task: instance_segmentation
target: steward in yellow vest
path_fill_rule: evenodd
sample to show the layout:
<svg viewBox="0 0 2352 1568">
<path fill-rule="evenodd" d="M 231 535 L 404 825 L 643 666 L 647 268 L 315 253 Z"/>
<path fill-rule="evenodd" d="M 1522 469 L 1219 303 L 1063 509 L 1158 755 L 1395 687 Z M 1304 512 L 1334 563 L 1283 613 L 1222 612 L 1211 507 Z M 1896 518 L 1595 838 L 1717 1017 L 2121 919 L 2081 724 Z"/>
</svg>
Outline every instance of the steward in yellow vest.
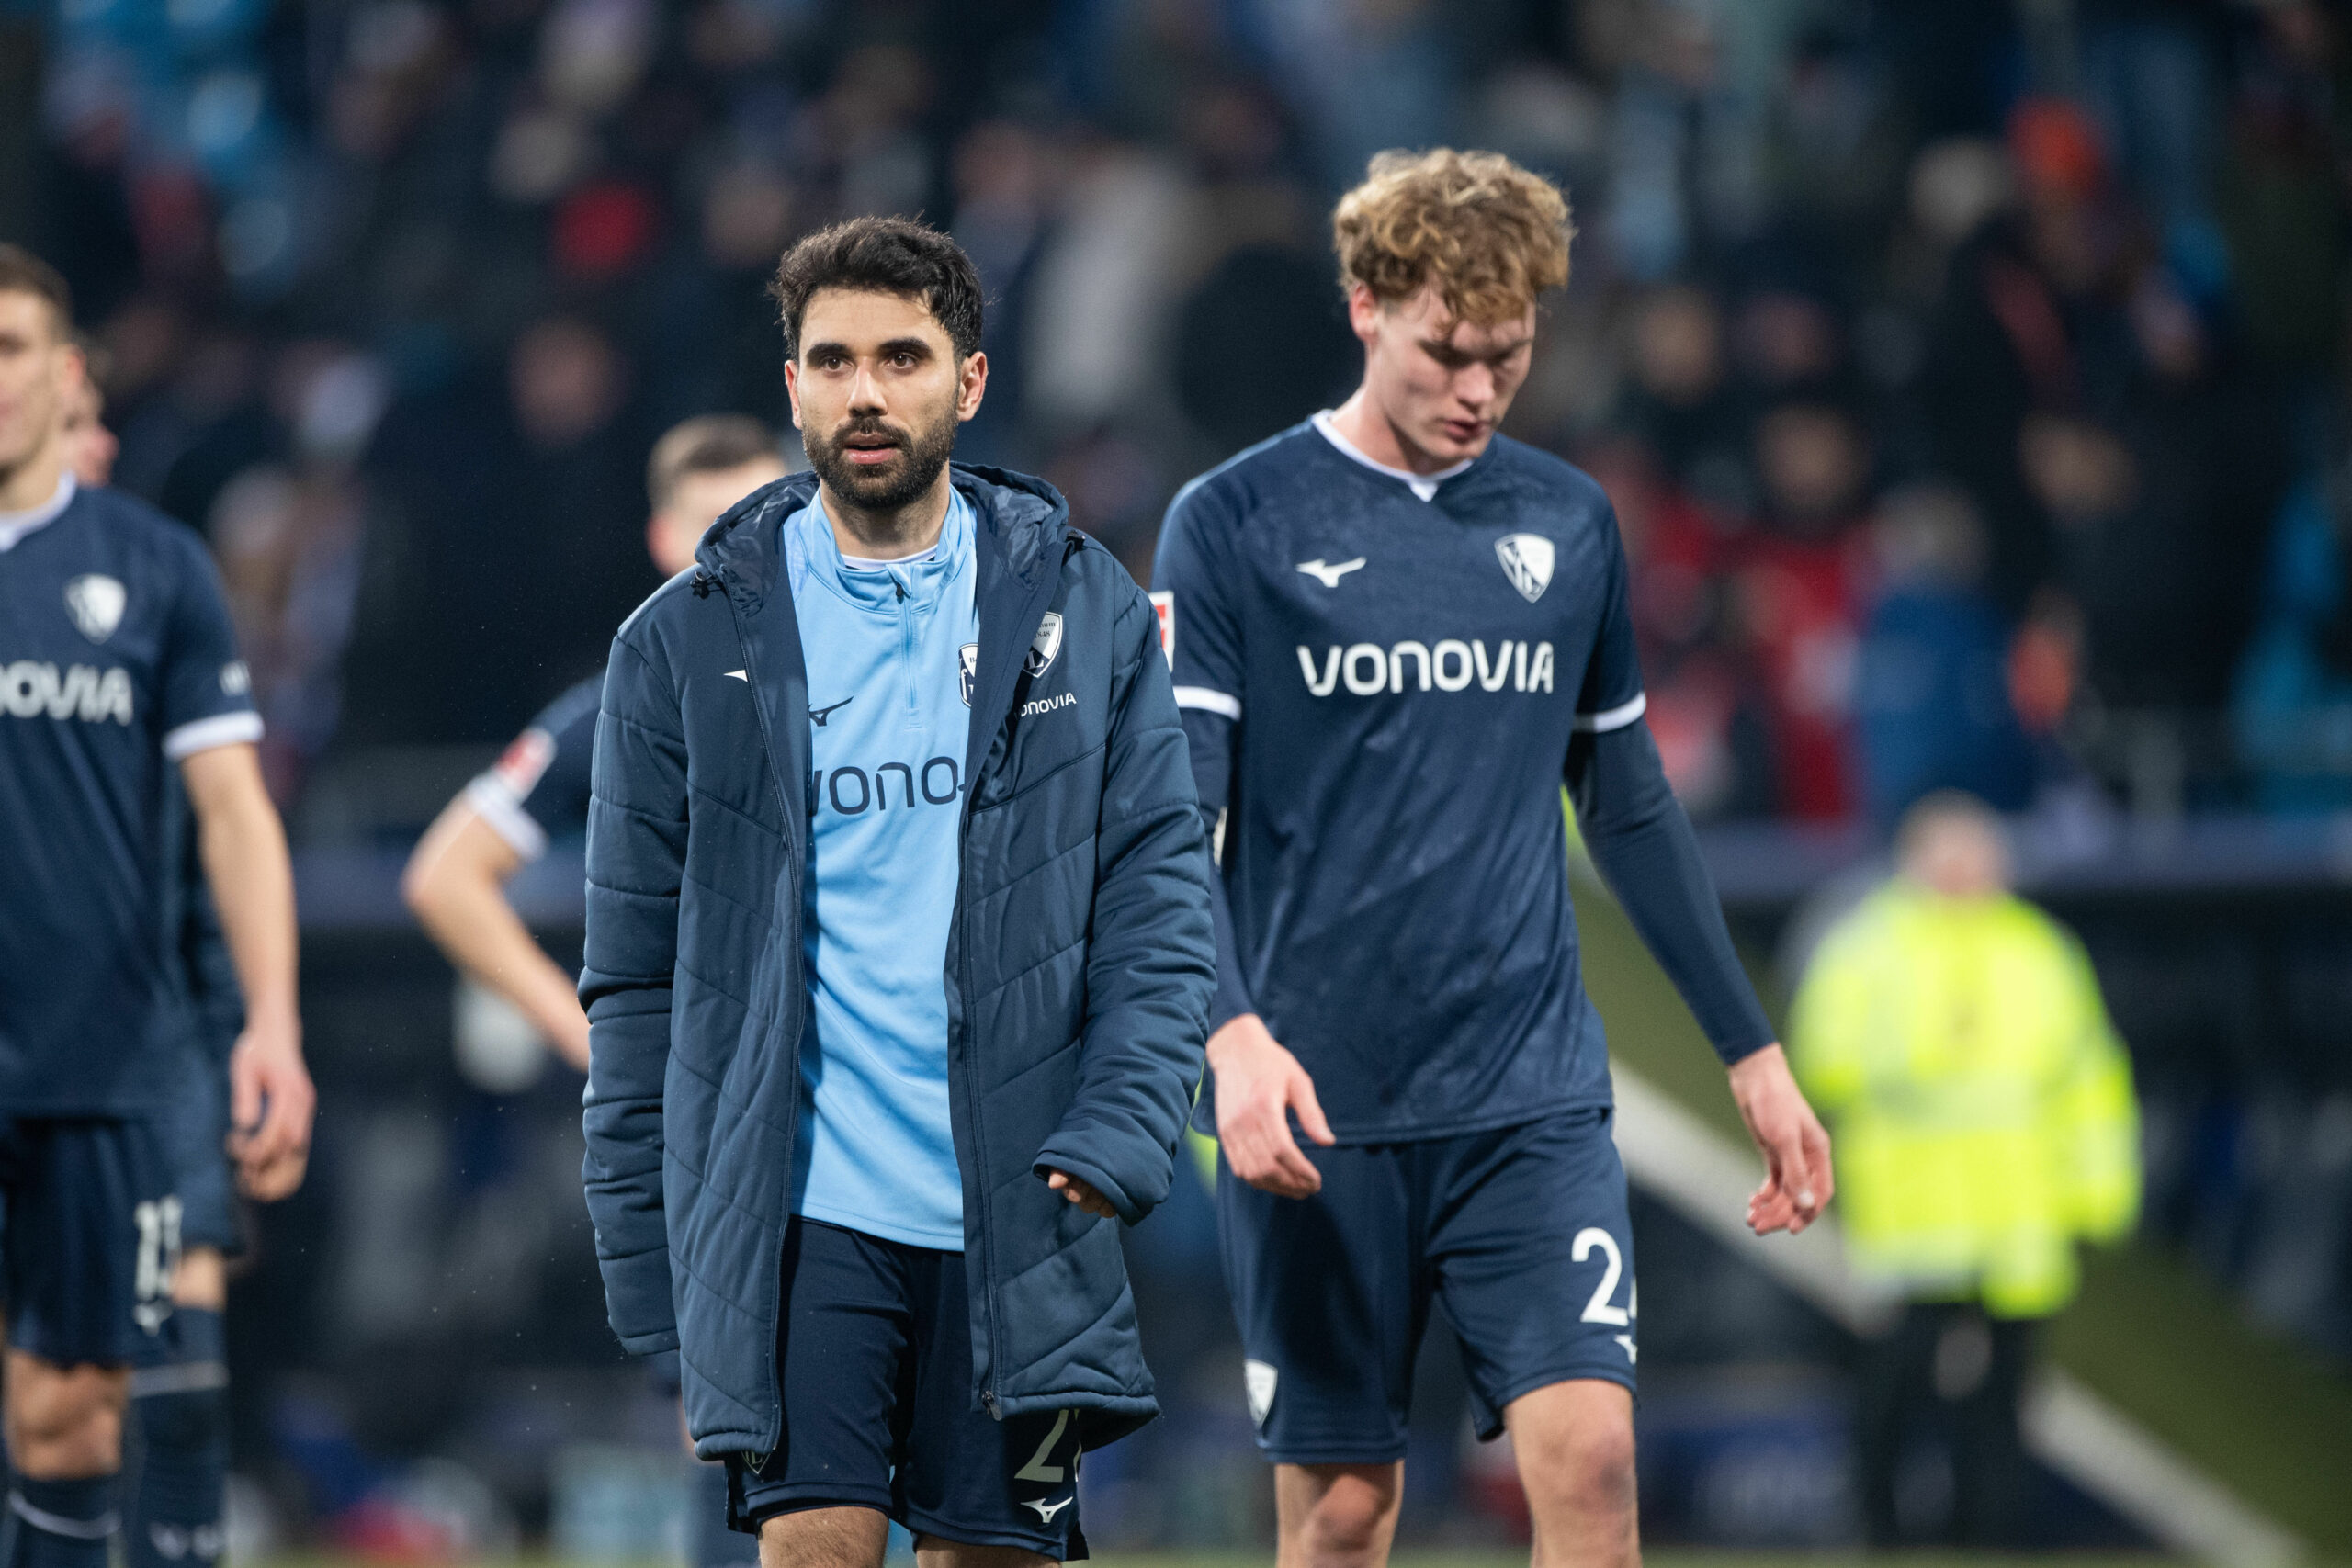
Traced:
<svg viewBox="0 0 2352 1568">
<path fill-rule="evenodd" d="M 2026 1475 L 2018 1415 L 2037 1321 L 2061 1309 L 2078 1289 L 2077 1244 L 2121 1236 L 2134 1223 L 2140 1197 L 2137 1113 L 2129 1066 L 2080 943 L 2063 926 L 2008 890 L 2008 862 L 1999 819 L 1973 797 L 1947 793 L 1915 806 L 1897 837 L 1897 874 L 1838 921 L 1822 941 L 1797 991 L 1788 1033 L 1793 1071 L 1836 1137 L 1838 1202 L 1854 1269 L 1899 1292 L 1909 1302 L 1896 1325 L 1864 1349 L 1856 1433 L 1857 1481 L 1871 1544 L 1885 1549 L 1944 1536 L 1978 1548 L 2018 1545 Z M 1897 1514 L 1897 1474 L 1908 1438 L 1923 1424 L 1949 1440 L 1954 1485 L 1950 1531 Z"/>
<path fill-rule="evenodd" d="M 1798 991 L 1788 1032 L 1799 1082 L 1835 1131 L 1840 1204 L 1853 1265 L 1916 1299 L 1978 1299 L 1994 1317 L 2046 1317 L 2070 1300 L 2077 1286 L 2076 1240 L 2120 1237 L 2135 1221 L 2140 1191 L 2137 1115 L 2129 1061 L 2114 1034 L 2086 953 L 2069 931 L 1993 879 L 1945 892 L 1926 850 L 1952 861 L 1953 824 L 1927 821 L 1904 870 L 1843 919 L 1823 941 Z"/>
</svg>

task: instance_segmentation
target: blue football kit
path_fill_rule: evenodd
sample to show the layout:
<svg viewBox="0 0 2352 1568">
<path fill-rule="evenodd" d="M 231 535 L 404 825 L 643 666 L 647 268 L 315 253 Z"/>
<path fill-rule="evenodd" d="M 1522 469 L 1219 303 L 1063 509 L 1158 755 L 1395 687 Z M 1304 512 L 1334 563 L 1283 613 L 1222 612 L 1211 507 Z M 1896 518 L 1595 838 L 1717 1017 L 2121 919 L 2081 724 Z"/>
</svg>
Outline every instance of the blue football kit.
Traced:
<svg viewBox="0 0 2352 1568">
<path fill-rule="evenodd" d="M 1462 1337 L 1482 1434 L 1492 1435 L 1512 1398 L 1567 1377 L 1634 1382 L 1635 1314 L 1623 1175 L 1609 1135 L 1611 1095 L 1603 1027 L 1582 986 L 1560 796 L 1568 786 L 1595 859 L 1727 1062 L 1770 1043 L 1771 1032 L 1736 959 L 1687 821 L 1668 789 L 1648 734 L 1615 516 L 1600 487 L 1569 465 L 1505 437 L 1445 473 L 1419 476 L 1382 466 L 1350 446 L 1327 413 L 1247 451 L 1183 489 L 1171 505 L 1157 555 L 1155 593 L 1205 815 L 1224 814 L 1216 1027 L 1254 1011 L 1311 1076 L 1339 1147 L 1304 1145 L 1325 1187 L 1306 1201 L 1272 1197 L 1219 1172 L 1220 1228 L 1261 1448 L 1285 1462 L 1379 1462 L 1402 1456 L 1412 1359 L 1433 1305 Z M 1199 1101 L 1203 1130 L 1213 1131 L 1213 1088 Z"/>
<path fill-rule="evenodd" d="M 950 1120 L 946 953 L 959 887 L 966 761 L 979 629 L 973 508 L 954 494 L 936 547 L 918 557 L 881 562 L 842 554 L 820 497 L 782 521 L 780 540 L 808 684 L 808 868 L 803 940 L 810 1001 L 800 1052 L 801 1116 L 784 1257 L 776 1364 L 787 1430 L 774 1453 L 730 1461 L 733 1519 L 745 1529 L 775 1514 L 810 1506 L 870 1506 L 922 1533 L 1065 1556 L 1073 1537 L 1079 1431 L 1068 1410 L 996 1420 L 974 1405 L 962 1185 Z M 1057 651 L 1058 617 L 1049 613 L 1030 654 L 1030 674 L 1044 676 Z"/>
<path fill-rule="evenodd" d="M 52 1361 L 124 1364 L 159 1352 L 182 1213 L 157 1122 L 182 1086 L 197 1026 L 170 961 L 164 889 L 182 874 L 163 833 L 166 771 L 205 749 L 257 739 L 261 732 L 217 575 L 200 540 L 189 530 L 118 491 L 77 490 L 69 476 L 48 506 L 0 518 L 0 1236 L 12 1343 Z"/>
</svg>

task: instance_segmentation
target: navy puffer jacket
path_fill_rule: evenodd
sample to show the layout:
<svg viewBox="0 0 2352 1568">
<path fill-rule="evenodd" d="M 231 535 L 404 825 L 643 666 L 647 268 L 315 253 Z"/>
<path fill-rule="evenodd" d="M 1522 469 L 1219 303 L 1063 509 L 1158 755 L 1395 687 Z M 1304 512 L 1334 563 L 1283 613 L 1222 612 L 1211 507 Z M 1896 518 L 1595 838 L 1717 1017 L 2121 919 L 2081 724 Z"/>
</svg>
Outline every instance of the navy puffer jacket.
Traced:
<svg viewBox="0 0 2352 1568">
<path fill-rule="evenodd" d="M 997 1416 L 1074 1407 L 1088 1447 L 1100 1447 L 1158 1413 L 1114 1224 L 1084 1213 L 1046 1186 L 1048 1166 L 1089 1180 L 1134 1224 L 1167 1196 L 1187 1108 L 1200 1075 L 1213 970 L 1208 852 L 1153 608 L 1113 556 L 1070 526 L 1061 497 L 1039 479 L 957 466 L 951 480 L 975 508 L 979 635 L 966 766 L 960 886 L 945 959 L 953 1130 L 963 1184 L 976 1404 Z M 783 1432 L 775 1357 L 782 1244 L 789 1211 L 807 996 L 802 923 L 810 769 L 806 675 L 778 530 L 816 488 L 803 473 L 747 496 L 705 536 L 695 570 L 665 584 L 619 631 L 607 671 L 594 752 L 583 999 L 592 1025 L 584 1177 L 612 1325 L 630 1352 L 680 1350 L 686 1419 L 699 1454 L 772 1451 Z"/>
</svg>

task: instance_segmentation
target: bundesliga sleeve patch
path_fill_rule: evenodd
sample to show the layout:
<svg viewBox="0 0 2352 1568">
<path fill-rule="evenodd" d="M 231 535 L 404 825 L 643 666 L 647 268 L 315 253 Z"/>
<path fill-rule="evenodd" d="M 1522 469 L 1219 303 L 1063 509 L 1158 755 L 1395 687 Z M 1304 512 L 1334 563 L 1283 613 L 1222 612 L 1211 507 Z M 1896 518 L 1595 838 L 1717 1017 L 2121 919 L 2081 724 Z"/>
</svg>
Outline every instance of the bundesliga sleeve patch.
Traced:
<svg viewBox="0 0 2352 1568">
<path fill-rule="evenodd" d="M 553 739 L 546 730 L 536 727 L 526 730 L 503 751 L 492 773 L 519 801 L 528 796 L 553 761 L 556 750 Z"/>
<path fill-rule="evenodd" d="M 1164 655 L 1171 671 L 1173 667 L 1173 647 L 1175 637 L 1174 594 L 1172 591 L 1157 591 L 1149 593 L 1148 597 L 1157 616 L 1159 637 Z"/>
</svg>

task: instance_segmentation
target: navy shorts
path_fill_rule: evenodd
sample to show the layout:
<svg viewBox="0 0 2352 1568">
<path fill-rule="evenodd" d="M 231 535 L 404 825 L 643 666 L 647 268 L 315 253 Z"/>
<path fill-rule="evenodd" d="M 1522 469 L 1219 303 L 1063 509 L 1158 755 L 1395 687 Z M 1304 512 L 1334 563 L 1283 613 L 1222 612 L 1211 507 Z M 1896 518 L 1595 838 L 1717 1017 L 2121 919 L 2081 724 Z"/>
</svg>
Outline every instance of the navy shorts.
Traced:
<svg viewBox="0 0 2352 1568">
<path fill-rule="evenodd" d="M 150 1123 L 132 1118 L 0 1118 L 0 1282 L 4 1284 L 10 1345 L 57 1365 L 153 1365 L 170 1354 L 171 1279 L 179 1255 L 181 1213 L 164 1152 Z"/>
<path fill-rule="evenodd" d="M 1604 1108 L 1433 1141 L 1302 1149 L 1322 1174 L 1322 1191 L 1305 1201 L 1274 1196 L 1241 1183 L 1220 1156 L 1216 1198 L 1225 1269 L 1244 1349 L 1246 1391 L 1261 1450 L 1276 1462 L 1369 1465 L 1404 1458 L 1414 1361 L 1434 1302 L 1460 1338 L 1480 1438 L 1500 1432 L 1504 1407 L 1525 1393 L 1569 1379 L 1603 1379 L 1634 1388 L 1635 1354 L 1633 1260 L 1625 1182 Z"/>
<path fill-rule="evenodd" d="M 225 1142 L 229 1130 L 228 1087 L 225 1066 L 217 1053 L 193 1047 L 184 1054 L 183 1079 L 170 1111 L 161 1120 L 161 1131 L 181 1206 L 181 1237 L 184 1247 L 211 1247 L 234 1255 L 244 1248 Z"/>
<path fill-rule="evenodd" d="M 761 1520 L 784 1513 L 845 1505 L 880 1510 L 915 1534 L 963 1543 L 1023 1548 L 1062 1561 L 1087 1556 L 1077 1519 L 1078 1423 L 1075 1411 L 1051 1411 L 994 1420 L 975 1400 L 964 1255 L 890 1241 L 797 1215 L 787 1226 L 777 1346 L 786 1431 L 777 1448 L 767 1456 L 737 1456 L 729 1460 L 729 1523 L 754 1533 Z"/>
</svg>

